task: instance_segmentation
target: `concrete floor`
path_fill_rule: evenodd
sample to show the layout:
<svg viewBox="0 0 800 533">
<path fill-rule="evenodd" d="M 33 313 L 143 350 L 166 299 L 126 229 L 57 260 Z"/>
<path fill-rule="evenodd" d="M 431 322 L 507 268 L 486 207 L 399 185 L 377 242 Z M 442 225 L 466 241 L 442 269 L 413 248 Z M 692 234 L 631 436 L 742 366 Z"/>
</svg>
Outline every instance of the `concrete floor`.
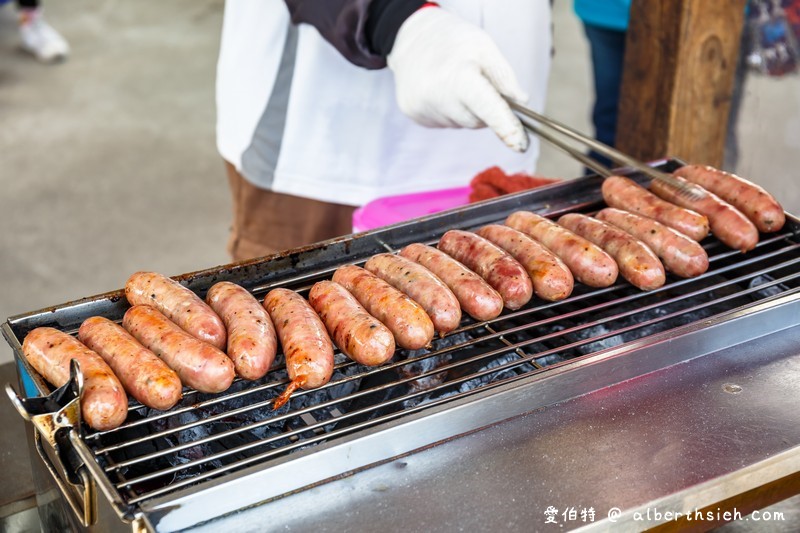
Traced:
<svg viewBox="0 0 800 533">
<path fill-rule="evenodd" d="M 214 141 L 214 79 L 223 0 L 122 1 L 76 0 L 46 3 L 48 19 L 69 39 L 73 54 L 64 65 L 42 66 L 18 50 L 13 7 L 0 7 L 0 311 L 1 318 L 121 287 L 129 274 L 139 269 L 151 269 L 172 275 L 227 263 L 225 248 L 230 214 L 227 185 Z M 743 149 L 738 171 L 760 182 L 780 198 L 788 210 L 800 214 L 800 186 L 793 172 L 800 167 L 800 81 L 797 77 L 775 80 L 750 76 L 739 131 Z M 591 95 L 587 44 L 569 2 L 555 2 L 556 55 L 550 82 L 549 114 L 588 132 Z M 23 442 L 23 425 L 6 400 L 0 400 L 0 422 L 4 428 L 0 471 L 18 483 L 0 483 L 0 505 L 30 496 L 30 481 L 26 476 L 27 450 L 12 443 Z M 553 150 L 544 148 L 539 170 L 542 175 L 573 177 L 581 174 L 581 166 Z M 11 361 L 11 350 L 0 342 L 0 364 Z M 13 381 L 13 367 L 2 364 L 4 380 Z"/>
<path fill-rule="evenodd" d="M 224 170 L 214 143 L 214 82 L 223 0 L 140 1 L 130 2 L 76 0 L 46 3 L 48 19 L 68 38 L 73 52 L 67 63 L 43 66 L 18 50 L 14 9 L 7 4 L 0 12 L 0 225 L 0 318 L 121 287 L 129 274 L 139 269 L 150 269 L 173 275 L 229 262 L 225 247 L 230 216 L 229 195 Z M 0 348 L 0 361 L 9 361 L 10 351 Z"/>
</svg>

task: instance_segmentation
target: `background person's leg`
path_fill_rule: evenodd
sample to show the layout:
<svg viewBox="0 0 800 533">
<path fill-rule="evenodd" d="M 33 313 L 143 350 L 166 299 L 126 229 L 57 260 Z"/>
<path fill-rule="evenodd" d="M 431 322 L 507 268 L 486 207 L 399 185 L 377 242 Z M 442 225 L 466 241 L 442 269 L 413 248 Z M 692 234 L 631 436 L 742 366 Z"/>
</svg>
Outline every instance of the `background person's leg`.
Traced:
<svg viewBox="0 0 800 533">
<path fill-rule="evenodd" d="M 615 143 L 620 90 L 624 60 L 626 32 L 612 30 L 584 24 L 585 33 L 590 44 L 595 94 L 595 99 L 592 115 L 592 119 L 595 129 L 595 138 L 613 147 Z M 612 167 L 617 166 L 607 159 L 594 152 L 590 152 L 590 156 L 605 165 Z"/>
</svg>

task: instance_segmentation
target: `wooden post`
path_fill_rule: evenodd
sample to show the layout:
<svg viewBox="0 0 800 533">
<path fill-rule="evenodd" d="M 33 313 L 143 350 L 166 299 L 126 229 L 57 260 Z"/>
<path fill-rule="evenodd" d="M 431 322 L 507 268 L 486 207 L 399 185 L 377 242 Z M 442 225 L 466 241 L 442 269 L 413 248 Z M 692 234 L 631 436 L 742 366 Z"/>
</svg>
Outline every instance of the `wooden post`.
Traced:
<svg viewBox="0 0 800 533">
<path fill-rule="evenodd" d="M 693 163 L 711 164 L 718 167 L 722 165 L 730 105 L 744 19 L 745 0 L 633 0 L 626 44 L 625 65 L 622 84 L 616 144 L 619 149 L 644 161 L 672 155 Z"/>
</svg>

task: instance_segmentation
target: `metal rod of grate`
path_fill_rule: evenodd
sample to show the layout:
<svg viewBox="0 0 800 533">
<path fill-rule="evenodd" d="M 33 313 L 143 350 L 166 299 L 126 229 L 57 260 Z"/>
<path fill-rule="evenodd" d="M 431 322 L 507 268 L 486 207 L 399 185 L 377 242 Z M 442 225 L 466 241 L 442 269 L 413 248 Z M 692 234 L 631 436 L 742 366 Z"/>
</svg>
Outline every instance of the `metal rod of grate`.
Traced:
<svg viewBox="0 0 800 533">
<path fill-rule="evenodd" d="M 327 386 L 328 388 L 431 358 L 452 353 L 484 342 L 490 349 L 475 356 L 448 362 L 431 370 L 315 405 L 155 452 L 145 454 L 114 464 L 109 453 L 152 439 L 170 436 L 193 427 L 270 405 L 269 399 L 159 432 L 149 433 L 146 437 L 95 447 L 94 453 L 106 462 L 105 470 L 118 478 L 115 487 L 125 489 L 172 474 L 292 437 L 299 438 L 296 442 L 236 461 L 220 468 L 213 468 L 149 491 L 130 492 L 129 503 L 134 504 L 196 482 L 324 440 L 349 433 L 460 397 L 541 371 L 546 364 L 541 360 L 551 354 L 585 345 L 626 332 L 669 320 L 691 312 L 797 280 L 800 273 L 790 274 L 757 286 L 740 290 L 656 317 L 531 354 L 525 353 L 525 348 L 644 312 L 684 301 L 693 305 L 697 296 L 741 283 L 798 264 L 799 257 L 715 283 L 717 276 L 795 251 L 800 245 L 786 240 L 787 234 L 763 240 L 759 247 L 775 244 L 784 239 L 789 245 L 766 253 L 743 256 L 744 260 L 712 270 L 697 278 L 675 281 L 660 289 L 648 293 L 638 292 L 512 327 L 503 324 L 518 318 L 534 314 L 610 294 L 621 289 L 624 285 L 578 294 L 562 302 L 537 306 L 504 315 L 488 323 L 467 323 L 458 332 L 489 332 L 477 338 L 343 378 Z M 397 397 L 295 429 L 130 479 L 124 479 L 123 469 L 239 433 L 274 424 L 414 381 L 496 358 L 512 353 L 518 357 L 507 362 L 448 380 L 436 386 Z M 326 432 L 324 427 L 444 390 L 481 377 L 527 365 L 535 367 L 524 374 L 430 401 Z M 543 335 L 534 335 L 516 343 L 509 340 L 510 336 L 559 321 L 585 316 L 594 318 L 602 311 L 685 286 L 700 288 L 626 311 Z M 257 386 L 128 424 L 124 428 L 142 424 L 258 392 L 270 390 L 285 384 L 284 380 Z M 112 438 L 117 430 L 88 435 L 89 442 Z M 712 264 L 733 256 L 739 252 L 724 251 L 711 257 Z M 300 438 L 315 430 L 322 431 L 312 437 Z M 338 366 L 346 369 L 354 364 L 348 362 Z"/>
</svg>

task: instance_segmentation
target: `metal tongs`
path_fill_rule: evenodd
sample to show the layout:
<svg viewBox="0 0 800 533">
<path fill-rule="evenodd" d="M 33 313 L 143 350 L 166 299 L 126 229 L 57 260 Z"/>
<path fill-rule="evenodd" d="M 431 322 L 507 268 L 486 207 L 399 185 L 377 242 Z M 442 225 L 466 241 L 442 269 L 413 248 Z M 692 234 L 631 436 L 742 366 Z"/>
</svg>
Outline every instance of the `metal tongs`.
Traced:
<svg viewBox="0 0 800 533">
<path fill-rule="evenodd" d="M 698 200 L 705 197 L 705 191 L 696 185 L 678 180 L 669 174 L 660 171 L 597 140 L 587 136 L 572 128 L 553 119 L 547 117 L 507 97 L 507 101 L 525 128 L 564 151 L 590 169 L 602 176 L 607 177 L 614 174 L 610 170 L 585 154 L 568 144 L 557 138 L 551 133 L 541 127 L 545 126 L 578 142 L 620 165 L 632 168 L 653 179 L 658 180 L 667 184 L 689 199 Z"/>
</svg>

